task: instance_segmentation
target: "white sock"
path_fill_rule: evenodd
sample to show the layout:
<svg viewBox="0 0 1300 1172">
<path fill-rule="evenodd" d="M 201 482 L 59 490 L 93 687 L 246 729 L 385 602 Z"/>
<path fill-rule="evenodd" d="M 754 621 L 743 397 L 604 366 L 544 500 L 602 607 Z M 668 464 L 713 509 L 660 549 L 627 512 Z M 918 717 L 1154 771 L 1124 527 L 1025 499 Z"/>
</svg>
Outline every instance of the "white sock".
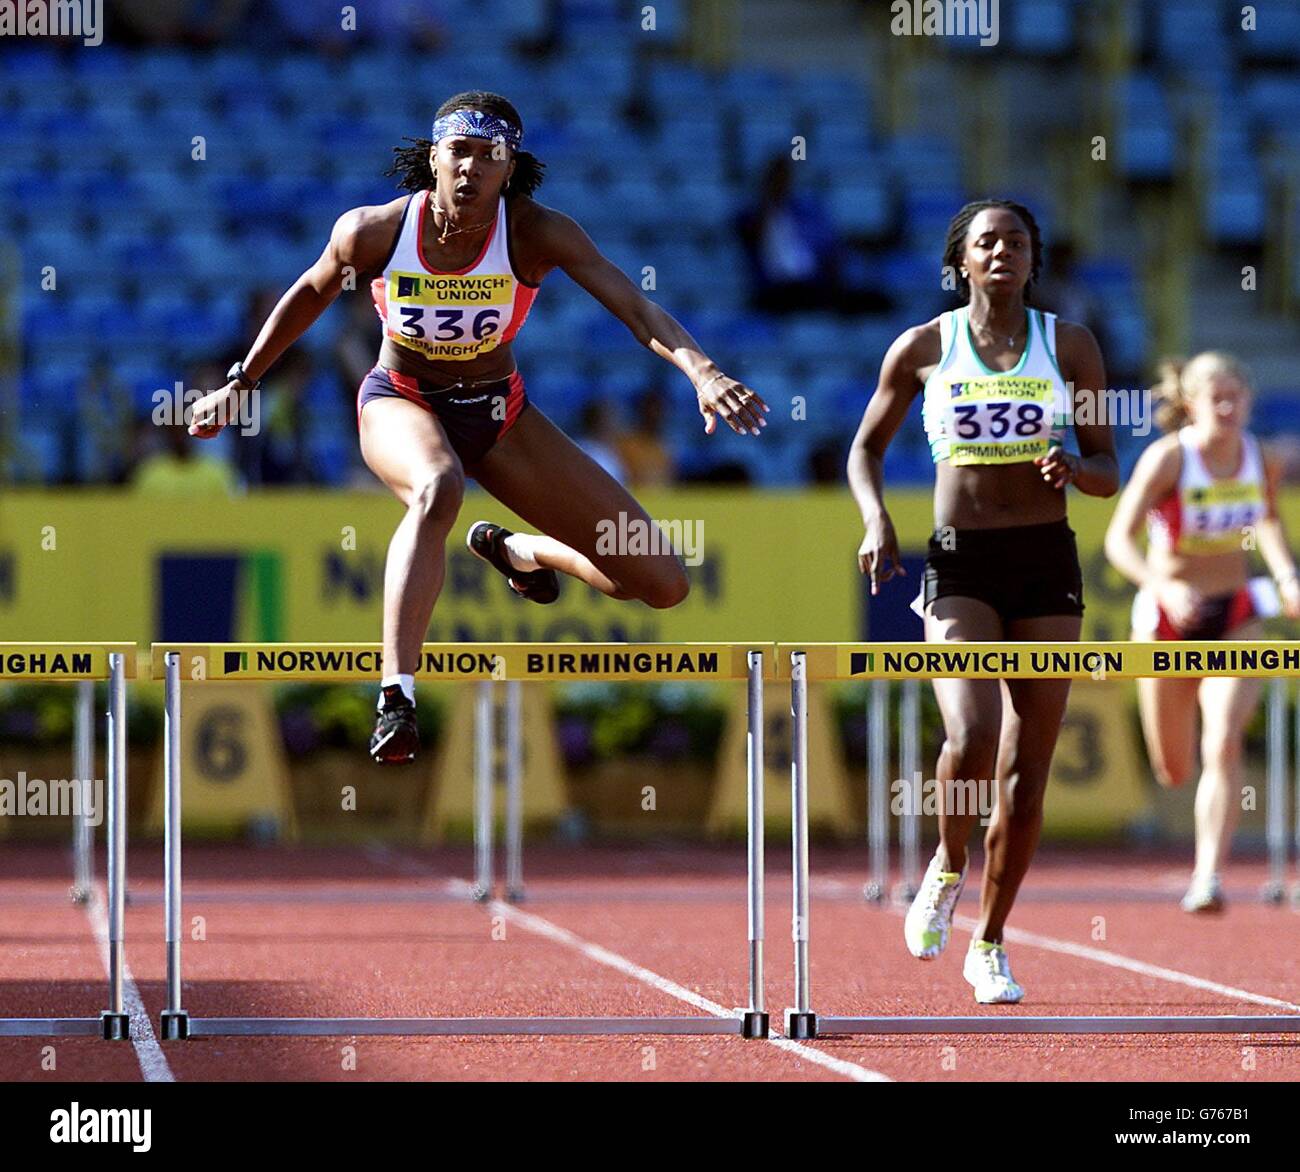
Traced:
<svg viewBox="0 0 1300 1172">
<path fill-rule="evenodd" d="M 376 708 L 382 710 L 383 705 L 382 689 L 394 684 L 398 684 L 407 700 L 414 706 L 415 700 L 413 674 L 401 673 L 381 678 L 381 696 Z"/>
<path fill-rule="evenodd" d="M 536 535 L 515 533 L 505 539 L 503 545 L 513 567 L 521 572 L 535 571 L 541 568 L 539 562 L 534 558 L 536 542 Z"/>
</svg>

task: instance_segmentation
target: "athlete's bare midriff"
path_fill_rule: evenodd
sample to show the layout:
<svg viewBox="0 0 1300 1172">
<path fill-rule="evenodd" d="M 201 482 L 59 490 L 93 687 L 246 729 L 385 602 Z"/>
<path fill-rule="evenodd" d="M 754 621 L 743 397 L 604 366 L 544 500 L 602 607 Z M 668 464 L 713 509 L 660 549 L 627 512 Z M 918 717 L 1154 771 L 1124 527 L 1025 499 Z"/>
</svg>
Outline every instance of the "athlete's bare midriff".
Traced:
<svg viewBox="0 0 1300 1172">
<path fill-rule="evenodd" d="M 450 387 L 460 382 L 478 382 L 495 381 L 509 377 L 516 369 L 512 342 L 506 342 L 477 357 L 461 361 L 435 361 L 384 336 L 379 353 L 379 365 L 438 387 Z M 421 245 L 422 252 L 436 268 L 436 272 L 455 272 L 471 266 L 482 252 L 487 238 L 487 232 L 480 232 L 467 239 L 452 238 L 444 245 L 439 243 L 433 215 L 425 217 Z M 391 228 L 394 235 L 400 228 L 405 201 L 399 201 Z M 507 213 L 513 242 L 516 207 L 507 203 Z"/>
<path fill-rule="evenodd" d="M 935 464 L 936 473 L 934 519 L 936 527 L 950 526 L 957 529 L 988 529 L 1035 525 L 1059 521 L 1067 516 L 1064 493 L 1050 486 L 1032 461 L 1011 464 L 954 466 L 945 460 Z M 918 395 L 941 362 L 941 330 L 937 318 L 927 325 L 927 334 L 933 333 L 933 359 L 916 370 Z"/>
</svg>

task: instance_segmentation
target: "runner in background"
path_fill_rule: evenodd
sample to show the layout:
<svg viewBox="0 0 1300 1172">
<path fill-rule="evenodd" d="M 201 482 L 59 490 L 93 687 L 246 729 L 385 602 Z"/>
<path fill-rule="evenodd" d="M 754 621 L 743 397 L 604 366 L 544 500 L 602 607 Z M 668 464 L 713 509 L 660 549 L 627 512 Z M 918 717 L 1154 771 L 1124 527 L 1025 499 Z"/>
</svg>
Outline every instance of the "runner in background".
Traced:
<svg viewBox="0 0 1300 1172">
<path fill-rule="evenodd" d="M 1291 618 L 1300 618 L 1300 581 L 1275 502 L 1280 465 L 1247 429 L 1252 395 L 1249 373 L 1237 359 L 1220 352 L 1204 352 L 1185 365 L 1166 361 L 1157 388 L 1157 422 L 1167 434 L 1146 449 L 1122 495 L 1106 536 L 1105 550 L 1112 565 L 1139 588 L 1133 607 L 1131 636 L 1136 640 L 1255 639 L 1262 634 L 1261 620 L 1283 611 Z M 1223 909 L 1221 878 L 1240 810 L 1245 730 L 1258 705 L 1263 683 L 1252 679 L 1142 679 L 1137 682 L 1143 728 L 1152 769 L 1162 786 L 1180 787 L 1194 776 L 1199 731 L 1201 770 L 1196 796 L 1196 850 L 1193 876 L 1182 905 L 1188 912 L 1213 912 Z M 1257 546 L 1273 577 L 1251 579 L 1249 551 Z M 1145 555 L 1137 542 L 1144 520 L 1149 538 Z"/>
</svg>

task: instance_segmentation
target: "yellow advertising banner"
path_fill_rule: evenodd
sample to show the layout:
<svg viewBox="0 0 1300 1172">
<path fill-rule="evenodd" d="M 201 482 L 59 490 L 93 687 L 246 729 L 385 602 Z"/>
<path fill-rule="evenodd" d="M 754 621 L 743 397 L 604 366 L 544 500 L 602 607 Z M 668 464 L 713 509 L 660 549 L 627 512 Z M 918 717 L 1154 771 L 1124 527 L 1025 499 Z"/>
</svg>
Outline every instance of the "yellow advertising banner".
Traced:
<svg viewBox="0 0 1300 1172">
<path fill-rule="evenodd" d="M 418 680 L 731 680 L 747 678 L 749 651 L 765 651 L 764 664 L 771 670 L 774 648 L 757 645 L 719 644 L 590 644 L 568 646 L 527 644 L 423 645 L 414 673 Z M 279 644 L 230 643 L 211 645 L 154 643 L 151 656 L 153 679 L 164 678 L 166 655 L 176 653 L 181 680 L 217 682 L 234 680 L 373 681 L 382 674 L 382 647 L 378 644 Z"/>
<path fill-rule="evenodd" d="M 804 654 L 808 679 L 919 679 L 1090 678 L 1097 681 L 1145 678 L 1198 678 L 1203 677 L 1262 678 L 1300 676 L 1300 643 L 1277 641 L 1231 642 L 1191 641 L 1178 643 L 1144 642 L 1068 643 L 893 643 L 780 645 L 778 656 L 779 671 L 789 672 L 792 654 Z"/>
</svg>

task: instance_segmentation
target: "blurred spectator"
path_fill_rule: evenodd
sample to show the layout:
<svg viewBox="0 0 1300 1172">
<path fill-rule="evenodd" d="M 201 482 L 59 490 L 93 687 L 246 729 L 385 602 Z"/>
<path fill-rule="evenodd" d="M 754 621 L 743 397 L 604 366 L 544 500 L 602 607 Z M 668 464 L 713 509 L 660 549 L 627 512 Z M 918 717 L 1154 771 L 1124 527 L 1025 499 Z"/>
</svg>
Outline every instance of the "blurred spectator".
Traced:
<svg viewBox="0 0 1300 1172">
<path fill-rule="evenodd" d="M 308 351 L 300 346 L 291 348 L 266 375 L 259 391 L 257 429 L 247 434 L 240 434 L 236 446 L 238 464 L 245 480 L 253 486 L 316 482 L 320 479 L 307 447 L 307 392 L 314 375 L 314 364 Z"/>
<path fill-rule="evenodd" d="M 377 362 L 382 335 L 382 327 L 377 315 L 369 288 L 365 287 L 352 292 L 344 293 L 340 299 L 345 320 L 339 331 L 333 347 L 333 356 L 343 381 L 343 392 L 350 413 L 355 413 L 357 396 L 361 383 Z"/>
<path fill-rule="evenodd" d="M 132 403 L 129 390 L 113 372 L 106 356 L 101 353 L 94 359 L 77 389 L 76 413 L 82 435 L 81 451 L 84 457 L 77 470 L 79 482 L 122 484 L 135 462 Z"/>
<path fill-rule="evenodd" d="M 165 449 L 147 457 L 138 465 L 132 478 L 132 486 L 137 492 L 160 495 L 187 495 L 232 494 L 239 487 L 236 475 L 230 465 L 221 459 L 200 450 L 205 441 L 192 438 L 183 425 L 160 428 Z"/>
<path fill-rule="evenodd" d="M 621 482 L 626 479 L 627 473 L 617 451 L 619 441 L 617 421 L 612 404 L 607 399 L 589 401 L 581 410 L 576 441 L 581 449 L 614 478 Z"/>
<path fill-rule="evenodd" d="M 172 0 L 161 4 L 154 0 L 111 0 L 111 24 L 114 44 L 145 43 L 179 43 L 197 46 L 214 45 L 225 41 L 244 19 L 250 6 L 250 0 Z"/>
<path fill-rule="evenodd" d="M 839 439 L 829 438 L 818 442 L 808 454 L 808 476 L 810 483 L 821 485 L 843 485 L 847 479 L 846 467 L 848 456 L 848 443 Z"/>
<path fill-rule="evenodd" d="M 661 437 L 667 400 L 662 391 L 654 387 L 641 392 L 636 401 L 636 423 L 616 441 L 616 452 L 624 468 L 628 484 L 636 487 L 672 484 L 676 472 L 674 459 Z"/>
<path fill-rule="evenodd" d="M 750 263 L 752 277 L 751 306 L 763 312 L 783 313 L 839 307 L 838 282 L 834 257 L 837 241 L 822 209 L 813 199 L 793 192 L 793 165 L 788 155 L 775 155 L 764 171 L 757 204 L 739 215 L 738 232 Z"/>
<path fill-rule="evenodd" d="M 1077 256 L 1074 244 L 1066 237 L 1046 244 L 1042 276 L 1032 291 L 1031 298 L 1033 304 L 1057 315 L 1060 319 L 1084 324 L 1096 337 L 1103 356 L 1107 353 L 1104 334 L 1105 322 L 1096 298 L 1078 278 L 1076 272 Z M 1116 373 L 1108 367 L 1108 376 Z"/>
</svg>

